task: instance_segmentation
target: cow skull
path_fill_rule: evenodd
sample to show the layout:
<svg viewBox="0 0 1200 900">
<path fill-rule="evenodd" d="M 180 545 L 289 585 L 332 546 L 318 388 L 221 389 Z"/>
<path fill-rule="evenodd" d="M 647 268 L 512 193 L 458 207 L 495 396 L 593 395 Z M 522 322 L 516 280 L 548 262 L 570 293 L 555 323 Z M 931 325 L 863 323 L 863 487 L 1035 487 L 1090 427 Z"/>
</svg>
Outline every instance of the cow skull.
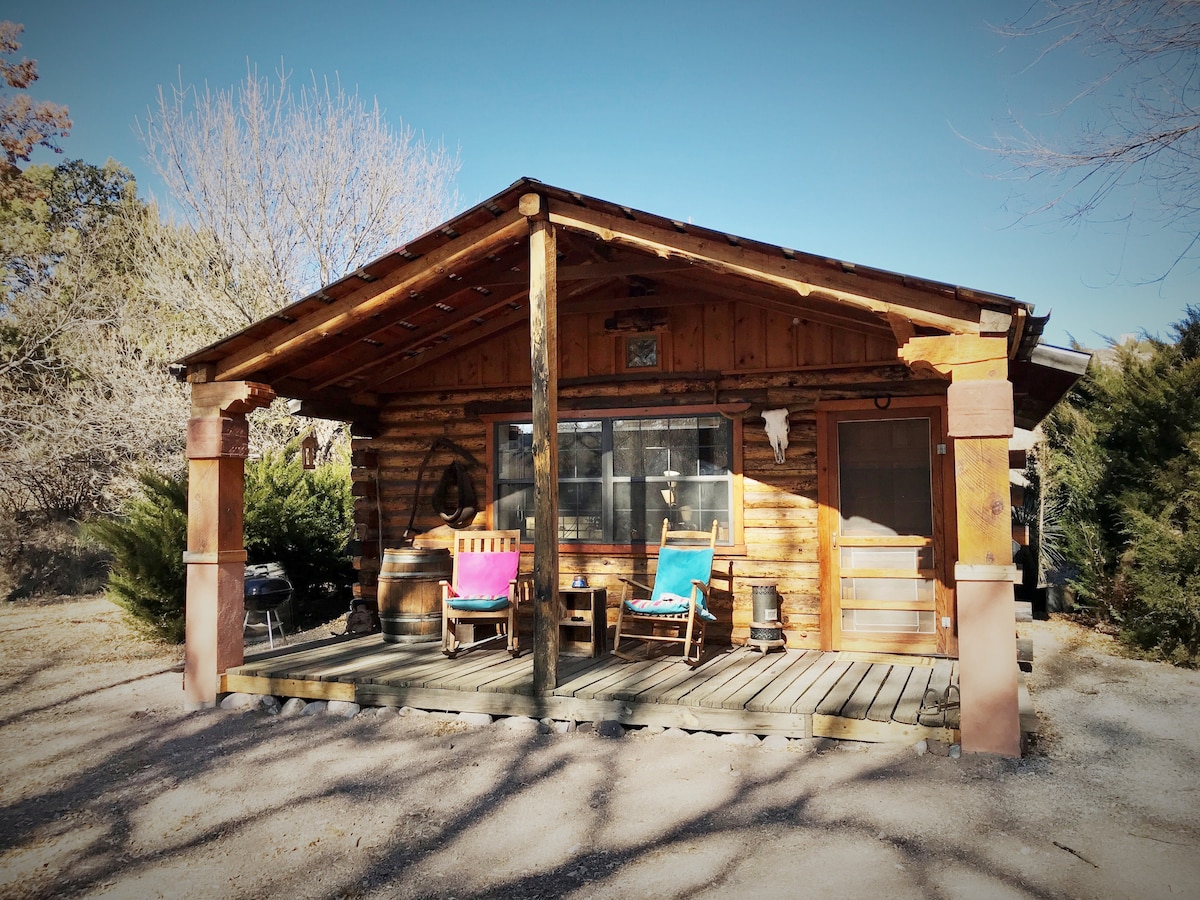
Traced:
<svg viewBox="0 0 1200 900">
<path fill-rule="evenodd" d="M 762 416 L 765 421 L 765 429 L 774 452 L 775 462 L 781 465 L 785 460 L 785 451 L 788 446 L 789 414 L 786 407 L 772 410 L 764 410 Z"/>
</svg>

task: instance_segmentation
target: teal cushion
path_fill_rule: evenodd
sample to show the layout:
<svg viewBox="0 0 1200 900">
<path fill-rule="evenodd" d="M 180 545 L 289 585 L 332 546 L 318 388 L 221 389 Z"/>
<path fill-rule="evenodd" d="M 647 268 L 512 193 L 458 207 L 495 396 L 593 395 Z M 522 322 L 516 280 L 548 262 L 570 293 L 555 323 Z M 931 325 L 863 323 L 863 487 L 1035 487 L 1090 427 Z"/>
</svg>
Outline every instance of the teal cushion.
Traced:
<svg viewBox="0 0 1200 900">
<path fill-rule="evenodd" d="M 654 610 L 665 614 L 673 606 L 683 606 L 672 613 L 687 612 L 687 600 L 692 594 L 692 581 L 696 580 L 707 586 L 710 580 L 714 555 L 714 549 L 707 547 L 684 548 L 667 546 L 660 549 L 653 590 L 650 600 L 651 607 L 643 611 L 653 614 Z M 697 592 L 697 609 L 701 617 L 714 622 L 715 618 L 707 608 L 703 593 Z M 656 608 L 655 604 L 665 601 Z"/>
<path fill-rule="evenodd" d="M 636 613 L 647 615 L 676 615 L 685 614 L 688 610 L 688 598 L 667 594 L 658 599 L 636 598 L 624 601 L 626 608 Z M 703 595 L 698 596 L 697 611 L 700 616 L 707 621 L 716 621 L 716 617 L 706 608 Z"/>
<path fill-rule="evenodd" d="M 507 595 L 498 597 L 452 597 L 447 600 L 447 604 L 453 609 L 464 611 L 484 612 L 501 610 L 509 606 L 509 599 Z"/>
</svg>

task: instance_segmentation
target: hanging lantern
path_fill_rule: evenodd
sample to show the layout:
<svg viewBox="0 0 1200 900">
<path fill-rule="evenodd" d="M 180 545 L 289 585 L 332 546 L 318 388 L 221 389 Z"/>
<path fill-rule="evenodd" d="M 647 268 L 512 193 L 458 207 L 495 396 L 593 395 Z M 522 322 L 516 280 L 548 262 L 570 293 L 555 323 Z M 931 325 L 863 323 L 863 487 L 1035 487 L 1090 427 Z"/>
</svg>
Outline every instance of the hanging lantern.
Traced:
<svg viewBox="0 0 1200 900">
<path fill-rule="evenodd" d="M 302 467 L 306 470 L 313 470 L 316 466 L 316 458 L 318 443 L 316 436 L 310 432 L 301 442 Z"/>
</svg>

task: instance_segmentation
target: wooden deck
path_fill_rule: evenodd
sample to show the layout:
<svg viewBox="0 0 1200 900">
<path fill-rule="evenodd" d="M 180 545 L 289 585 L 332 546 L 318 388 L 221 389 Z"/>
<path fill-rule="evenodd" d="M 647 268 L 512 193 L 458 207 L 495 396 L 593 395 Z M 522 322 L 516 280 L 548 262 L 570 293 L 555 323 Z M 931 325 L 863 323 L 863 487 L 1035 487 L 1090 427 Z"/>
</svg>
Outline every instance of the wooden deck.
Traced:
<svg viewBox="0 0 1200 900">
<path fill-rule="evenodd" d="M 676 655 L 631 663 L 611 656 L 560 659 L 559 685 L 550 696 L 534 696 L 531 652 L 513 660 L 503 649 L 480 649 L 451 660 L 441 655 L 439 643 L 390 644 L 376 634 L 278 648 L 254 655 L 222 677 L 222 690 L 305 698 L 351 700 L 361 704 L 585 721 L 615 720 L 630 726 L 657 725 L 697 730 L 884 742 L 929 739 L 958 741 L 956 708 L 945 718 L 921 714 L 921 704 L 929 687 L 941 696 L 957 678 L 957 661 L 922 657 L 792 650 L 765 654 L 738 648 L 710 655 L 704 664 L 692 670 Z"/>
</svg>

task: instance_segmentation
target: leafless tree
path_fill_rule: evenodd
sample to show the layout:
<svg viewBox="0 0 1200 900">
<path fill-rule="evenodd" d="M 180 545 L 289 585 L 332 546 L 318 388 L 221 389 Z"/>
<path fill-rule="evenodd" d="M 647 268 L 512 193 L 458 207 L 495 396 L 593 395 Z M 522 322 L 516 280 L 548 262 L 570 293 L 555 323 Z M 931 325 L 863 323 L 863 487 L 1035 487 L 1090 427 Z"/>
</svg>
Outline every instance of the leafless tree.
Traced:
<svg viewBox="0 0 1200 900">
<path fill-rule="evenodd" d="M 1183 231 L 1189 242 L 1168 270 L 1197 249 L 1200 231 L 1200 3 L 1183 0 L 1082 0 L 1078 3 L 1043 0 L 1037 7 L 1045 13 L 1030 24 L 1015 23 L 1002 31 L 1013 37 L 1038 39 L 1045 44 L 1037 60 L 1072 47 L 1102 60 L 1105 74 L 1083 87 L 1068 103 L 1089 99 L 1102 105 L 1103 116 L 1062 141 L 1049 140 L 1019 122 L 1016 135 L 998 139 L 998 149 L 1024 176 L 1049 178 L 1055 186 L 1050 199 L 1033 211 L 1056 210 L 1070 219 L 1084 220 L 1104 206 L 1110 214 L 1119 188 L 1138 185 L 1138 209 L 1122 209 L 1117 216 L 1139 215 Z"/>
<path fill-rule="evenodd" d="M 244 81 L 231 90 L 198 89 L 181 83 L 159 91 L 158 99 L 138 128 L 150 161 L 188 225 L 214 238 L 238 267 L 245 265 L 268 276 L 290 300 L 333 280 L 445 219 L 455 201 L 452 184 L 460 163 L 455 155 L 415 134 L 407 125 L 392 126 L 376 102 L 367 106 L 356 93 L 347 93 L 338 81 L 313 79 L 297 93 L 282 69 L 270 80 L 251 68 Z M 248 322 L 276 309 L 280 297 L 272 290 L 245 312 Z"/>
<path fill-rule="evenodd" d="M 179 465 L 187 408 L 181 388 L 170 380 L 162 359 L 146 351 L 144 336 L 158 330 L 155 322 L 132 316 L 123 288 L 127 270 L 120 263 L 129 240 L 118 210 L 107 227 L 56 234 L 54 255 L 29 257 L 29 280 L 7 294 L 3 305 L 4 355 L 0 362 L 0 509 L 9 516 L 33 512 L 52 519 L 82 516 L 95 510 L 110 508 L 123 489 L 123 479 L 138 466 Z"/>
</svg>

